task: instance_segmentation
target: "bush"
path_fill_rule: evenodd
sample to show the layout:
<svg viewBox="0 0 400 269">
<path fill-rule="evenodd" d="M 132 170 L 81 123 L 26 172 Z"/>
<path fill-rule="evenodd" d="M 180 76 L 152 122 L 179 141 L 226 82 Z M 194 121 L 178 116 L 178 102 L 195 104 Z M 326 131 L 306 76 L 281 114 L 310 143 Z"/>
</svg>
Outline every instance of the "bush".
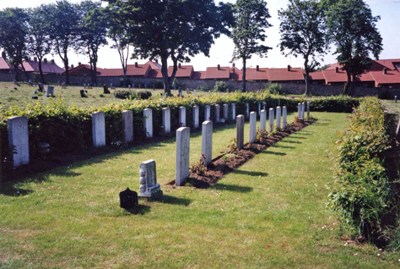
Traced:
<svg viewBox="0 0 400 269">
<path fill-rule="evenodd" d="M 213 91 L 216 92 L 227 92 L 228 90 L 228 86 L 225 82 L 221 81 L 217 81 L 215 84 Z"/>
<path fill-rule="evenodd" d="M 153 94 L 149 91 L 139 91 L 141 92 L 137 92 L 137 98 L 143 100 L 149 99 L 152 95 Z"/>
<path fill-rule="evenodd" d="M 354 112 L 351 117 L 350 127 L 338 142 L 339 146 L 339 157 L 337 163 L 337 167 L 336 178 L 330 194 L 329 193 L 330 204 L 335 211 L 339 212 L 341 218 L 344 223 L 348 224 L 352 231 L 362 236 L 367 239 L 371 239 L 382 231 L 381 221 L 384 215 L 388 213 L 392 200 L 390 183 L 383 164 L 383 154 L 389 146 L 389 139 L 384 122 L 384 114 L 378 98 L 365 98 Z"/>
<path fill-rule="evenodd" d="M 271 94 L 280 95 L 282 92 L 282 88 L 280 84 L 276 83 L 269 83 L 267 87 L 267 91 Z"/>
<path fill-rule="evenodd" d="M 136 99 L 136 92 L 133 90 L 129 90 L 121 89 L 119 90 L 115 90 L 114 92 L 114 96 L 119 99 Z"/>
</svg>

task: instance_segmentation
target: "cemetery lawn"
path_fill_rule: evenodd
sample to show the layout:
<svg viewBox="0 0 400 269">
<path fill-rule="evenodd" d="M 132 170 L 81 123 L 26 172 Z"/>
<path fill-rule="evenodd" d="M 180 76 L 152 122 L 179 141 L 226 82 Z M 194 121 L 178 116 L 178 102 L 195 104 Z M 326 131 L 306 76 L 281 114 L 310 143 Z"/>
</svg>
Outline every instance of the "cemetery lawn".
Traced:
<svg viewBox="0 0 400 269">
<path fill-rule="evenodd" d="M 312 113 L 319 120 L 314 124 L 290 136 L 258 155 L 210 189 L 178 188 L 166 184 L 175 178 L 175 144 L 173 139 L 158 143 L 130 149 L 118 154 L 111 154 L 50 171 L 33 177 L 27 182 L 6 186 L 0 193 L 0 268 L 400 268 L 400 253 L 381 252 L 371 245 L 359 245 L 340 239 L 338 216 L 325 206 L 328 192 L 327 186 L 332 183 L 334 172 L 335 142 L 348 123 L 346 114 L 336 113 Z M 119 208 L 118 193 L 128 187 L 138 191 L 138 165 L 148 159 L 156 159 L 158 179 L 165 194 L 164 202 L 149 202 L 141 200 L 141 214 L 136 215 L 130 214 Z M 235 137 L 234 125 L 217 131 L 213 135 L 214 157 Z M 197 134 L 191 138 L 191 163 L 197 162 L 200 153 L 201 137 Z"/>
</svg>

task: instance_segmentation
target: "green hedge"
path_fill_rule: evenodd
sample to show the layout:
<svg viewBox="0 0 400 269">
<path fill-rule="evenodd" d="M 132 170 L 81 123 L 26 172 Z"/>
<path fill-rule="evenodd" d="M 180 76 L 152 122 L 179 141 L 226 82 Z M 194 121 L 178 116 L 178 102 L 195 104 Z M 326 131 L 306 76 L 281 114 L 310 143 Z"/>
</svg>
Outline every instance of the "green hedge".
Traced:
<svg viewBox="0 0 400 269">
<path fill-rule="evenodd" d="M 385 170 L 383 161 L 384 157 L 383 155 L 390 145 L 390 141 L 384 121 L 384 113 L 378 98 L 365 98 L 351 116 L 350 126 L 338 142 L 340 154 L 337 163 L 337 170 L 335 182 L 329 195 L 330 200 L 330 204 L 341 216 L 343 223 L 350 227 L 352 232 L 362 236 L 367 239 L 372 239 L 381 233 L 381 222 L 382 218 L 388 211 L 391 205 L 392 198 L 391 193 L 391 188 L 387 174 Z"/>
<path fill-rule="evenodd" d="M 39 103 L 29 105 L 25 107 L 13 107 L 6 109 L 0 109 L 0 121 L 2 152 L 1 160 L 3 165 L 10 159 L 7 144 L 7 128 L 6 123 L 8 118 L 14 116 L 26 116 L 29 120 L 30 153 L 32 158 L 38 158 L 37 145 L 41 142 L 50 143 L 53 154 L 59 154 L 86 149 L 92 145 L 91 126 L 91 113 L 98 111 L 105 112 L 106 118 L 106 140 L 108 145 L 123 140 L 122 117 L 122 110 L 132 110 L 134 115 L 134 131 L 135 141 L 147 140 L 143 128 L 143 109 L 150 107 L 153 111 L 154 136 L 163 136 L 162 107 L 171 107 L 171 126 L 173 131 L 179 127 L 178 112 L 180 106 L 185 106 L 187 110 L 187 123 L 192 125 L 192 106 L 196 105 L 200 106 L 200 122 L 204 121 L 204 106 L 207 104 L 211 105 L 215 104 L 236 103 L 236 114 L 245 114 L 245 103 L 249 103 L 251 110 L 258 111 L 257 103 L 265 101 L 268 107 L 287 106 L 289 111 L 297 111 L 297 103 L 305 100 L 300 97 L 293 98 L 289 97 L 276 96 L 265 93 L 249 93 L 211 94 L 198 97 L 189 95 L 184 98 L 173 97 L 165 99 L 153 97 L 148 100 L 136 100 L 132 101 L 126 100 L 122 102 L 102 107 L 93 107 L 81 108 L 66 105 L 61 98 L 47 105 Z M 313 111 L 332 111 L 349 112 L 358 104 L 359 100 L 348 97 L 330 97 L 328 98 L 316 98 L 310 99 Z M 211 106 L 211 117 L 214 118 L 214 110 Z M 221 105 L 221 115 L 223 110 Z"/>
</svg>

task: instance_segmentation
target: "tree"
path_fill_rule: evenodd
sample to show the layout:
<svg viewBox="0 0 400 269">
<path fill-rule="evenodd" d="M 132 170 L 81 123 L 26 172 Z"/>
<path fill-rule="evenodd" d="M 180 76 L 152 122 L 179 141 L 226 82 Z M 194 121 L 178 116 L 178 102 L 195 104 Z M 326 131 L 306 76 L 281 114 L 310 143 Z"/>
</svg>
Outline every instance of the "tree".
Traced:
<svg viewBox="0 0 400 269">
<path fill-rule="evenodd" d="M 129 38 L 129 43 L 133 44 L 134 50 L 132 57 L 148 58 L 152 59 L 157 58 L 161 58 L 161 72 L 163 77 L 164 89 L 166 95 L 170 95 L 171 84 L 175 77 L 178 66 L 178 62 L 188 62 L 192 56 L 203 52 L 208 57 L 210 47 L 221 33 L 227 33 L 226 23 L 221 20 L 226 17 L 225 9 L 217 7 L 212 0 L 132 0 L 128 1 L 118 0 L 108 1 L 114 16 L 118 16 L 126 25 Z M 173 63 L 173 70 L 171 76 L 168 75 L 168 59 L 171 59 Z"/>
<path fill-rule="evenodd" d="M 25 10 L 18 8 L 6 8 L 0 12 L 0 47 L 4 49 L 10 63 L 14 67 L 15 77 L 16 81 L 18 77 L 18 71 L 20 65 L 23 69 L 22 63 L 23 59 L 26 55 L 26 47 L 28 16 L 27 12 Z"/>
<path fill-rule="evenodd" d="M 246 92 L 246 61 L 251 58 L 254 53 L 261 57 L 265 56 L 271 48 L 259 43 L 265 41 L 266 37 L 265 30 L 272 25 L 267 21 L 270 17 L 266 1 L 262 0 L 237 0 L 234 10 L 234 25 L 232 33 L 232 36 L 235 47 L 232 60 L 241 59 L 243 64 L 242 71 L 242 82 L 243 80 L 242 91 Z"/>
<path fill-rule="evenodd" d="M 345 71 L 347 76 L 347 82 L 345 85 L 343 93 L 348 95 L 351 84 L 363 73 L 370 67 L 371 61 L 368 54 L 372 53 L 374 57 L 378 59 L 379 55 L 382 50 L 382 38 L 376 26 L 376 22 L 381 18 L 378 16 L 373 16 L 369 6 L 362 0 L 342 0 L 332 1 L 326 3 L 328 7 L 327 16 L 327 22 L 329 38 L 336 46 L 334 54 L 338 54 L 337 61 L 341 65 L 341 69 Z"/>
<path fill-rule="evenodd" d="M 315 56 L 324 54 L 328 48 L 328 43 L 326 39 L 327 32 L 323 9 L 318 0 L 290 0 L 286 10 L 283 9 L 277 12 L 281 21 L 280 26 L 281 39 L 280 44 L 280 48 L 282 52 L 286 50 L 290 51 L 286 55 L 291 54 L 296 57 L 300 55 L 304 58 L 305 81 L 305 95 L 309 95 L 309 74 L 319 66 L 320 64 Z"/>
<path fill-rule="evenodd" d="M 27 48 L 28 53 L 33 54 L 38 60 L 41 82 L 45 83 L 42 66 L 43 59 L 45 55 L 50 53 L 51 49 L 51 41 L 50 37 L 48 33 L 48 20 L 46 7 L 43 5 L 29 11 L 28 37 Z"/>
<path fill-rule="evenodd" d="M 53 41 L 53 48 L 55 52 L 59 55 L 64 64 L 65 74 L 65 80 L 66 84 L 69 84 L 69 64 L 68 51 L 75 46 L 78 39 L 78 35 L 79 15 L 76 5 L 74 5 L 65 0 L 61 0 L 54 4 L 47 5 L 46 9 L 47 9 L 49 20 L 49 26 L 48 30 L 50 35 L 50 37 Z"/>
<path fill-rule="evenodd" d="M 100 47 L 107 44 L 106 36 L 107 30 L 107 19 L 105 15 L 106 14 L 104 10 L 101 6 L 99 2 L 94 2 L 87 0 L 82 2 L 79 6 L 79 11 L 81 19 L 81 23 L 79 26 L 79 38 L 76 44 L 77 46 L 76 50 L 79 52 L 83 52 L 89 56 L 89 60 L 92 76 L 91 74 L 91 79 L 92 83 L 97 84 L 97 73 L 98 51 Z"/>
</svg>

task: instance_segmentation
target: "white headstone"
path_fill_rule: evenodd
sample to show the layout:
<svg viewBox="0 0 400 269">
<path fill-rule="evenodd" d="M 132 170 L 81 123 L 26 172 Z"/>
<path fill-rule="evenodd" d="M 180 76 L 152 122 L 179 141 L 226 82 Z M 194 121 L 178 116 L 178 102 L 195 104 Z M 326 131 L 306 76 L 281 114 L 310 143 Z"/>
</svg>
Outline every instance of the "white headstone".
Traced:
<svg viewBox="0 0 400 269">
<path fill-rule="evenodd" d="M 257 113 L 259 116 L 262 109 L 261 106 L 261 104 L 259 101 L 257 104 L 258 108 Z"/>
<path fill-rule="evenodd" d="M 9 151 L 12 152 L 12 158 L 13 168 L 20 167 L 18 166 L 29 164 L 30 155 L 29 148 L 29 137 L 28 118 L 24 117 L 12 117 L 7 120 L 8 138 L 8 143 Z"/>
<path fill-rule="evenodd" d="M 212 121 L 206 121 L 202 123 L 202 154 L 203 154 L 205 158 L 206 164 L 208 164 L 211 162 L 212 158 L 212 140 L 213 126 Z"/>
<path fill-rule="evenodd" d="M 277 129 L 280 130 L 282 125 L 281 124 L 281 111 L 282 111 L 280 106 L 279 105 L 276 109 L 276 121 Z"/>
<path fill-rule="evenodd" d="M 223 104 L 223 117 L 225 121 L 228 121 L 229 119 L 229 105 L 227 104 Z"/>
<path fill-rule="evenodd" d="M 147 108 L 143 110 L 144 124 L 145 133 L 147 138 L 152 138 L 153 136 L 153 123 L 152 110 L 153 109 Z"/>
<path fill-rule="evenodd" d="M 247 113 L 245 115 L 247 120 L 250 116 L 250 108 L 249 103 L 246 103 L 245 106 L 245 111 L 246 109 L 245 113 Z"/>
<path fill-rule="evenodd" d="M 54 95 L 54 86 L 48 85 L 46 91 L 46 97 L 53 97 Z"/>
<path fill-rule="evenodd" d="M 97 112 L 92 114 L 92 132 L 93 146 L 96 147 L 101 147 L 106 145 L 105 121 L 105 116 L 104 112 Z"/>
<path fill-rule="evenodd" d="M 304 120 L 305 112 L 305 102 L 302 102 L 301 105 L 301 119 Z"/>
<path fill-rule="evenodd" d="M 231 103 L 231 116 L 230 121 L 234 122 L 236 118 L 236 105 L 235 103 Z"/>
<path fill-rule="evenodd" d="M 186 107 L 182 106 L 180 107 L 179 108 L 179 126 L 182 127 L 186 127 Z"/>
<path fill-rule="evenodd" d="M 211 120 L 210 105 L 205 105 L 204 114 L 204 118 L 205 122 L 207 120 Z"/>
<path fill-rule="evenodd" d="M 301 120 L 301 103 L 298 103 L 298 119 Z"/>
<path fill-rule="evenodd" d="M 160 188 L 160 186 L 157 182 L 156 169 L 156 164 L 154 160 L 149 160 L 140 164 L 140 190 L 139 197 L 156 198 L 162 198 L 159 196 L 162 196 L 162 192 Z"/>
<path fill-rule="evenodd" d="M 267 114 L 265 110 L 261 110 L 260 115 L 260 125 L 259 129 L 262 131 L 265 131 L 266 130 L 266 126 Z"/>
<path fill-rule="evenodd" d="M 166 107 L 162 109 L 162 122 L 164 129 L 164 133 L 166 134 L 170 134 L 171 132 L 171 115 L 170 108 L 168 107 Z"/>
<path fill-rule="evenodd" d="M 307 101 L 307 120 L 311 119 L 310 118 L 310 103 L 311 102 Z"/>
<path fill-rule="evenodd" d="M 244 144 L 244 117 L 243 115 L 239 115 L 236 117 L 236 121 L 237 139 L 237 148 L 239 149 L 243 148 Z"/>
<path fill-rule="evenodd" d="M 256 128 L 257 114 L 256 112 L 251 112 L 250 115 L 250 128 L 249 139 L 249 143 L 252 143 L 256 141 L 256 136 L 257 132 Z"/>
<path fill-rule="evenodd" d="M 269 110 L 269 122 L 270 132 L 273 132 L 274 128 L 274 110 L 275 109 L 271 108 Z"/>
<path fill-rule="evenodd" d="M 192 110 L 193 122 L 193 126 L 195 129 L 199 128 L 199 107 L 197 106 L 193 106 Z"/>
<path fill-rule="evenodd" d="M 266 103 L 264 100 L 262 103 L 262 110 L 266 110 Z"/>
<path fill-rule="evenodd" d="M 218 123 L 220 122 L 220 106 L 219 104 L 215 104 L 214 109 L 215 107 L 215 122 Z"/>
<path fill-rule="evenodd" d="M 283 129 L 286 129 L 287 125 L 287 107 L 285 106 L 283 106 L 283 126 L 282 124 Z"/>
<path fill-rule="evenodd" d="M 182 186 L 185 182 L 189 175 L 189 163 L 190 141 L 190 128 L 186 127 L 182 127 L 176 130 L 176 136 L 176 182 L 175 182 L 177 186 Z"/>
<path fill-rule="evenodd" d="M 122 113 L 123 124 L 124 134 L 124 143 L 127 144 L 133 142 L 134 137 L 133 120 L 133 111 L 129 110 L 124 110 Z"/>
</svg>

